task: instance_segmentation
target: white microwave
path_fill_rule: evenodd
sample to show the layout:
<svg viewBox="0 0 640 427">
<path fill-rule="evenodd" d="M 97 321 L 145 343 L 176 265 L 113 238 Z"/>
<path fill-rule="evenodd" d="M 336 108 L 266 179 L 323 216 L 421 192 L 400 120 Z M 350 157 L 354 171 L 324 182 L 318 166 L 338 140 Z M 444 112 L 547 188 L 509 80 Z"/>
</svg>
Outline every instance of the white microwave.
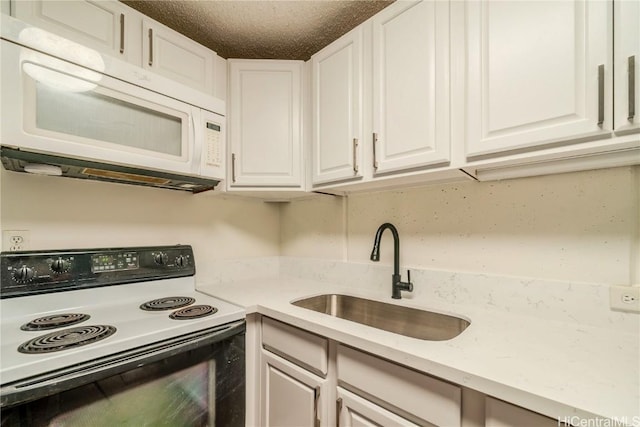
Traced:
<svg viewBox="0 0 640 427">
<path fill-rule="evenodd" d="M 224 116 L 164 94 L 126 81 L 126 77 L 133 75 L 144 81 L 149 72 L 127 64 L 116 64 L 94 51 L 36 28 L 25 26 L 16 34 L 2 34 L 1 59 L 2 120 L 0 138 L 3 151 L 3 166 L 10 170 L 29 171 L 26 165 L 43 163 L 45 168 L 30 168 L 47 171 L 46 166 L 52 166 L 55 174 L 64 174 L 73 169 L 69 176 L 196 191 L 211 189 L 224 178 L 225 140 L 225 120 Z M 109 75 L 102 71 L 105 67 L 105 58 L 109 63 Z M 124 68 L 126 72 L 119 75 L 112 70 Z M 69 159 L 68 164 L 61 165 L 60 159 Z M 7 153 L 13 153 L 10 159 L 5 159 Z"/>
</svg>

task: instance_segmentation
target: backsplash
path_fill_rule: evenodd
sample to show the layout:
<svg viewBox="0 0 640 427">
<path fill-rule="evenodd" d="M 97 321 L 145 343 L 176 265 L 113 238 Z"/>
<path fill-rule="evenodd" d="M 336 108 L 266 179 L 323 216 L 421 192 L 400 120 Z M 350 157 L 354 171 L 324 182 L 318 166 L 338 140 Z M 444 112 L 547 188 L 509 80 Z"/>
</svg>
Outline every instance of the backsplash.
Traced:
<svg viewBox="0 0 640 427">
<path fill-rule="evenodd" d="M 321 258 L 355 262 L 368 262 L 376 229 L 384 222 L 391 222 L 398 228 L 401 242 L 401 266 L 411 265 L 419 268 L 514 276 L 534 277 L 543 279 L 600 284 L 628 284 L 640 282 L 640 167 L 625 167 L 492 182 L 468 182 L 365 194 L 351 195 L 347 198 L 330 197 L 295 201 L 282 207 L 281 221 L 282 237 L 280 253 L 285 256 Z M 389 264 L 393 260 L 391 235 L 387 233 L 383 236 L 381 248 L 381 263 Z"/>
<path fill-rule="evenodd" d="M 622 332 L 640 333 L 640 315 L 609 310 L 609 286 L 605 284 L 596 284 L 516 277 L 421 269 L 411 267 L 411 279 L 414 284 L 414 292 L 403 292 L 404 303 L 414 302 L 427 307 L 445 303 L 460 307 L 460 314 L 464 313 L 465 306 L 513 313 L 517 315 L 538 317 L 543 319 L 600 327 Z M 392 266 L 370 263 L 343 262 L 308 258 L 280 257 L 280 275 L 351 287 L 356 294 L 360 290 L 371 290 L 388 292 L 390 302 Z M 406 269 L 401 272 L 404 280 L 406 276 Z"/>
</svg>

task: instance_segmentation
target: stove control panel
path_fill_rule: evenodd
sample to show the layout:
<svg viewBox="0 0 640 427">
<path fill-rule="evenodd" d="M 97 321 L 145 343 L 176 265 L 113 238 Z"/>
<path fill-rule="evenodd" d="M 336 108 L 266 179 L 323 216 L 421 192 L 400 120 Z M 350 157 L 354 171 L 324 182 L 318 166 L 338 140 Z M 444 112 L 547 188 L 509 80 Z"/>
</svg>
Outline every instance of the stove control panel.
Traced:
<svg viewBox="0 0 640 427">
<path fill-rule="evenodd" d="M 174 246 L 94 249 L 78 250 L 9 252 L 0 254 L 0 298 L 4 298 L 75 289 L 105 286 L 178 277 L 191 276 L 195 274 L 195 266 L 192 248 L 186 245 Z"/>
<path fill-rule="evenodd" d="M 113 272 L 139 269 L 139 256 L 137 252 L 115 252 L 113 253 L 105 253 L 95 254 L 91 256 L 92 266 L 92 272 L 97 273 Z"/>
</svg>

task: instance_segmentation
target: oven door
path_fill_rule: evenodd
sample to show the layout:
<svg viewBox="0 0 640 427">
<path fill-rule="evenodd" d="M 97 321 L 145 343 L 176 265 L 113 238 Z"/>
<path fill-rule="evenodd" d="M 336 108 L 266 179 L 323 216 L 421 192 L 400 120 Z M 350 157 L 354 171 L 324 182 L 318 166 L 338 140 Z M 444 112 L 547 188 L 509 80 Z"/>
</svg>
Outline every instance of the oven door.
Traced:
<svg viewBox="0 0 640 427">
<path fill-rule="evenodd" d="M 186 426 L 244 426 L 245 392 L 244 321 L 240 321 L 108 357 L 2 387 L 1 427 L 26 426 L 138 426 L 147 425 Z"/>
</svg>

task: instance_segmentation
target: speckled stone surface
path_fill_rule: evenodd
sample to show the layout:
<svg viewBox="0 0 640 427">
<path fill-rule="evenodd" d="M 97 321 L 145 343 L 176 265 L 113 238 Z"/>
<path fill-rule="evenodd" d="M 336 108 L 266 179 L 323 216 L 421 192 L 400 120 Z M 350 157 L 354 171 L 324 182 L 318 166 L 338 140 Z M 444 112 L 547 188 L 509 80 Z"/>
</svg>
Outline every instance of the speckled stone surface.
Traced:
<svg viewBox="0 0 640 427">
<path fill-rule="evenodd" d="M 416 369 L 557 419 L 602 417 L 632 420 L 640 414 L 640 316 L 633 314 L 612 312 L 608 309 L 607 286 L 425 270 L 415 270 L 412 274 L 415 290 L 398 301 L 390 298 L 389 267 L 284 257 L 279 260 L 281 275 L 238 281 L 228 277 L 216 283 L 200 283 L 199 290 L 244 306 L 249 313 L 257 312 Z M 342 293 L 439 312 L 455 314 L 471 321 L 471 325 L 459 336 L 447 341 L 423 341 L 391 333 L 294 306 L 290 301 L 324 293 Z M 250 269 L 250 261 L 244 261 L 244 269 Z M 264 261 L 255 260 L 264 267 Z"/>
</svg>

